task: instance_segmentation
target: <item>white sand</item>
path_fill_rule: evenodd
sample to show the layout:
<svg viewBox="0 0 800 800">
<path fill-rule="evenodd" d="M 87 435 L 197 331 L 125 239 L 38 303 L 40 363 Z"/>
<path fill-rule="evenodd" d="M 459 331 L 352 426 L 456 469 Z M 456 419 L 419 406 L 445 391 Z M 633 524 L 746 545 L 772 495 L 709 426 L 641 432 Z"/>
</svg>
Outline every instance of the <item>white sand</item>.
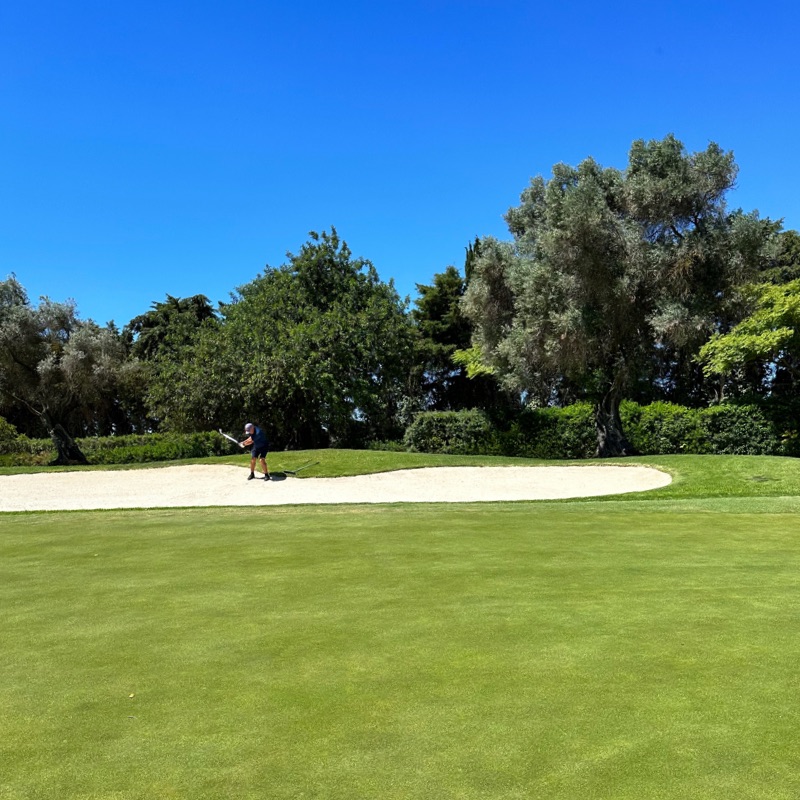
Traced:
<svg viewBox="0 0 800 800">
<path fill-rule="evenodd" d="M 639 466 L 486 467 L 444 467 L 415 469 L 351 477 L 325 478 L 287 478 L 270 481 L 246 480 L 248 470 L 233 466 L 196 465 L 121 471 L 79 471 L 0 476 L 0 511 L 101 509 L 308 504 L 509 501 L 572 498 L 646 491 L 669 485 L 672 477 L 658 470 Z"/>
</svg>

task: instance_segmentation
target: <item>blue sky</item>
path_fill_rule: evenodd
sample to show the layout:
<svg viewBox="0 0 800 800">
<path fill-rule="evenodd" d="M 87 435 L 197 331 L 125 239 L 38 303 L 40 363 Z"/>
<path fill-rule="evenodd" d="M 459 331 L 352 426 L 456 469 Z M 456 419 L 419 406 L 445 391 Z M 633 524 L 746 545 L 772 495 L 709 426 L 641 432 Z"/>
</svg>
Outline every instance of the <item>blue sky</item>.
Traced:
<svg viewBox="0 0 800 800">
<path fill-rule="evenodd" d="M 0 180 L 0 279 L 14 272 L 32 298 L 76 299 L 81 317 L 122 325 L 168 295 L 205 294 L 215 303 L 301 247 L 309 231 L 336 228 L 357 256 L 368 258 L 406 296 L 450 264 L 462 267 L 465 247 L 475 236 L 509 237 L 502 217 L 534 175 L 549 175 L 554 162 L 576 163 L 590 155 L 606 166 L 624 167 L 632 140 L 674 134 L 694 151 L 713 141 L 734 152 L 741 174 L 728 204 L 784 220 L 785 228 L 800 228 L 800 47 L 800 11 L 795 3 L 693 2 L 421 2 L 194 2 L 31 2 L 4 4 L 0 14 L 0 141 L 4 163 Z"/>
</svg>

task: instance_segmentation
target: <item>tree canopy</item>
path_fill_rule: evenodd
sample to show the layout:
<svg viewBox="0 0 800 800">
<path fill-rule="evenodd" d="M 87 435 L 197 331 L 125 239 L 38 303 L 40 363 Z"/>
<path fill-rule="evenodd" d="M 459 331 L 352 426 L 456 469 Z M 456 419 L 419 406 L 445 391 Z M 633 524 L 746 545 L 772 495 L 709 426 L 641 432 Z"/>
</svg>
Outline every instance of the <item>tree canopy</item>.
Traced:
<svg viewBox="0 0 800 800">
<path fill-rule="evenodd" d="M 395 434 L 395 414 L 409 371 L 413 332 L 405 308 L 392 284 L 382 282 L 370 261 L 355 257 L 334 229 L 320 234 L 312 232 L 298 254 L 288 254 L 288 263 L 276 268 L 267 267 L 262 275 L 237 290 L 230 303 L 221 305 L 219 326 L 204 327 L 173 367 L 171 382 L 182 387 L 181 408 L 186 417 L 182 420 L 176 408 L 166 417 L 174 428 L 222 424 L 229 426 L 241 424 L 244 418 L 264 423 L 279 446 L 304 447 L 351 441 L 363 434 L 378 437 Z"/>
<path fill-rule="evenodd" d="M 599 456 L 632 453 L 619 419 L 619 403 L 638 381 L 671 378 L 654 372 L 659 352 L 680 353 L 682 348 L 696 348 L 731 318 L 736 304 L 736 288 L 759 270 L 778 226 L 754 213 L 728 212 L 724 200 L 736 177 L 734 158 L 712 142 L 705 151 L 691 154 L 671 135 L 660 141 L 634 141 L 626 171 L 602 167 L 590 157 L 576 167 L 557 163 L 549 180 L 536 176 L 521 196 L 521 204 L 505 214 L 513 241 L 482 240 L 463 305 L 475 328 L 479 351 L 507 384 L 527 393 L 532 402 L 549 403 L 584 397 L 595 402 Z"/>
<path fill-rule="evenodd" d="M 417 411 L 483 409 L 503 433 L 513 427 L 524 405 L 565 406 L 582 400 L 594 403 L 598 456 L 632 453 L 618 411 L 623 398 L 645 404 L 659 399 L 700 408 L 727 399 L 755 403 L 786 420 L 796 418 L 800 404 L 800 235 L 775 221 L 726 205 L 738 171 L 733 155 L 714 143 L 691 153 L 673 136 L 632 142 L 625 169 L 605 167 L 590 157 L 575 166 L 557 163 L 549 177 L 535 176 L 505 216 L 511 238 L 477 237 L 467 244 L 463 273 L 451 265 L 418 286 L 412 309 L 366 258 L 356 258 L 335 230 L 315 233 L 279 267 L 269 266 L 214 307 L 203 294 L 182 298 L 169 295 L 135 317 L 121 331 L 79 319 L 74 301 L 32 303 L 14 275 L 0 282 L 0 413 L 14 429 L 29 435 L 54 437 L 61 461 L 80 460 L 71 436 L 134 432 L 236 429 L 247 419 L 266 426 L 274 447 L 358 446 L 369 440 L 398 439 Z"/>
<path fill-rule="evenodd" d="M 43 296 L 37 306 L 31 304 L 23 287 L 13 276 L 0 283 L 0 397 L 4 408 L 12 409 L 11 417 L 21 418 L 29 424 L 31 419 L 51 436 L 58 451 L 57 463 L 84 462 L 85 458 L 73 441 L 72 435 L 107 432 L 112 423 L 125 368 L 125 349 L 117 331 L 112 328 L 101 328 L 93 322 L 78 320 L 74 301 L 58 303 Z"/>
</svg>

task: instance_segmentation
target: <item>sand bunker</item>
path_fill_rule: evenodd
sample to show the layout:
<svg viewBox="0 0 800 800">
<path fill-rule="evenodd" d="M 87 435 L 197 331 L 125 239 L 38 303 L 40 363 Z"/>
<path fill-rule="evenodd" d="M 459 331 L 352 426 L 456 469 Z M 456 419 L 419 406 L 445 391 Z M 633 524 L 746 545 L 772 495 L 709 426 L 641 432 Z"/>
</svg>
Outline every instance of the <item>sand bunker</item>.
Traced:
<svg viewBox="0 0 800 800">
<path fill-rule="evenodd" d="M 443 467 L 414 469 L 350 477 L 324 478 L 284 478 L 271 481 L 247 480 L 247 469 L 224 465 L 196 465 L 120 471 L 79 471 L 0 476 L 0 511 L 99 509 L 361 503 L 410 503 L 512 501 L 575 498 L 647 491 L 668 485 L 672 477 L 656 469 L 639 466 L 487 467 Z"/>
</svg>

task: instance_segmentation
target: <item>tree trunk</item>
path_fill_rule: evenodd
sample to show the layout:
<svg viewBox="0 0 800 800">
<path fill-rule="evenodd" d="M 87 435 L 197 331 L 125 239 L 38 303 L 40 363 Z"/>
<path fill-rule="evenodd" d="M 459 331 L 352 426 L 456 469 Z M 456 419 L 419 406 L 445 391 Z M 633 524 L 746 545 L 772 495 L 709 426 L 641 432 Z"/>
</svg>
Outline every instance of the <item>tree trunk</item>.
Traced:
<svg viewBox="0 0 800 800">
<path fill-rule="evenodd" d="M 600 458 L 635 455 L 638 453 L 628 440 L 624 433 L 619 411 L 620 398 L 610 391 L 595 407 L 595 417 L 598 445 L 595 456 Z"/>
<path fill-rule="evenodd" d="M 60 424 L 49 425 L 49 434 L 56 448 L 57 454 L 57 458 L 49 464 L 52 466 L 61 465 L 89 464 L 85 456 L 72 438 Z"/>
</svg>

